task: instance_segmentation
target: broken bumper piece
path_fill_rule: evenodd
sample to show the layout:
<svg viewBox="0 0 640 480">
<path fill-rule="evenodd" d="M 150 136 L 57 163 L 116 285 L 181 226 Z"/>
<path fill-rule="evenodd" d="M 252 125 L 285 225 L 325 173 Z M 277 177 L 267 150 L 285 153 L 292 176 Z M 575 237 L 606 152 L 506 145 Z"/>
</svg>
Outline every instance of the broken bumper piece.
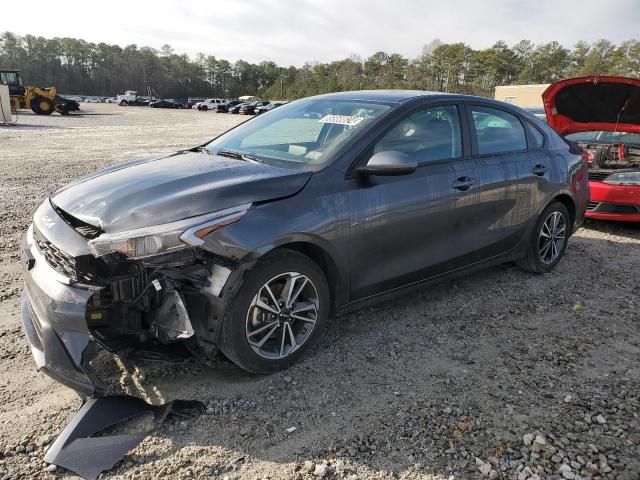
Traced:
<svg viewBox="0 0 640 480">
<path fill-rule="evenodd" d="M 101 472 L 110 469 L 154 430 L 129 434 L 106 436 L 93 436 L 103 430 L 144 414 L 150 413 L 154 415 L 156 422 L 163 422 L 169 415 L 188 416 L 204 413 L 204 405 L 197 401 L 176 400 L 157 406 L 151 405 L 139 398 L 126 395 L 92 398 L 88 399 L 65 428 L 48 449 L 44 461 L 70 470 L 86 479 L 96 479 Z"/>
</svg>

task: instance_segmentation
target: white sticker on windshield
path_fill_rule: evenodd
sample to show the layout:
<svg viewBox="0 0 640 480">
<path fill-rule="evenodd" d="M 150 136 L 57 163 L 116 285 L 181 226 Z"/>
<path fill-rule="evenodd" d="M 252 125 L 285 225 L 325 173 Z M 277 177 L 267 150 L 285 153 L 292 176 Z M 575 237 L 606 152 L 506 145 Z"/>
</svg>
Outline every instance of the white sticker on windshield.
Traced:
<svg viewBox="0 0 640 480">
<path fill-rule="evenodd" d="M 329 114 L 331 115 L 327 115 L 319 120 L 320 123 L 324 123 L 337 124 L 343 125 L 354 126 L 361 122 L 365 118 L 360 116 L 340 115 L 333 115 Z"/>
</svg>

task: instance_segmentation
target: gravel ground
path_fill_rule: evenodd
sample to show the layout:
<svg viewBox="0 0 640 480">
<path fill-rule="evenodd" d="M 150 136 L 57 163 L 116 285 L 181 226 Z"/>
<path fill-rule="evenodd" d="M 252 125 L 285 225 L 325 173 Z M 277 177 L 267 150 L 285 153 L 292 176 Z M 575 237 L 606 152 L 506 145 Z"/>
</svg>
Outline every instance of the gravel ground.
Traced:
<svg viewBox="0 0 640 480">
<path fill-rule="evenodd" d="M 591 222 L 571 239 L 565 258 L 553 273 L 536 277 L 506 264 L 334 320 L 317 348 L 290 370 L 265 377 L 248 375 L 223 359 L 208 365 L 139 365 L 111 362 L 115 381 L 125 390 L 157 403 L 176 398 L 201 400 L 207 404 L 207 413 L 197 418 L 167 421 L 104 477 L 109 478 L 326 479 L 448 479 L 453 478 L 570 479 L 595 478 L 640 479 L 640 281 L 640 226 Z M 195 145 L 242 120 L 238 116 L 190 111 L 163 111 L 92 104 L 84 109 L 85 115 L 40 117 L 22 114 L 18 126 L 0 129 L 1 176 L 0 207 L 0 478 L 73 478 L 68 472 L 45 466 L 42 453 L 81 405 L 75 394 L 36 371 L 19 322 L 19 240 L 37 203 L 72 178 L 106 165 L 141 156 Z"/>
</svg>

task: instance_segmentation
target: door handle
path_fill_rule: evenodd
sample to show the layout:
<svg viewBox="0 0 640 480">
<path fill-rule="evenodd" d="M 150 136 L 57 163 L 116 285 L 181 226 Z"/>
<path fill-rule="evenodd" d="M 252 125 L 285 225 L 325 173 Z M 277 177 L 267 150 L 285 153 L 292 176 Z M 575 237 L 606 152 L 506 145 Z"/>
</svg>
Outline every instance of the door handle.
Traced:
<svg viewBox="0 0 640 480">
<path fill-rule="evenodd" d="M 452 188 L 456 189 L 460 191 L 465 191 L 469 190 L 474 183 L 474 179 L 464 176 L 466 177 L 461 177 L 459 178 L 453 183 Z"/>
<path fill-rule="evenodd" d="M 533 168 L 533 173 L 538 176 L 543 176 L 546 172 L 547 169 L 545 165 L 539 164 Z"/>
</svg>

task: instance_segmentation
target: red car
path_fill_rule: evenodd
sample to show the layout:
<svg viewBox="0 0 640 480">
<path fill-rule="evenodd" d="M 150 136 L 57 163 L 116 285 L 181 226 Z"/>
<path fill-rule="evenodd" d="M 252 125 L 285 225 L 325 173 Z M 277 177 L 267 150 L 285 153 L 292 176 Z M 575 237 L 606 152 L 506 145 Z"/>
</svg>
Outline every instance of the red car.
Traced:
<svg viewBox="0 0 640 480">
<path fill-rule="evenodd" d="M 542 95 L 546 115 L 550 126 L 567 139 L 574 141 L 587 152 L 589 164 L 590 201 L 585 217 L 606 220 L 640 222 L 640 79 L 610 76 L 592 76 L 567 79 L 552 83 Z"/>
</svg>

